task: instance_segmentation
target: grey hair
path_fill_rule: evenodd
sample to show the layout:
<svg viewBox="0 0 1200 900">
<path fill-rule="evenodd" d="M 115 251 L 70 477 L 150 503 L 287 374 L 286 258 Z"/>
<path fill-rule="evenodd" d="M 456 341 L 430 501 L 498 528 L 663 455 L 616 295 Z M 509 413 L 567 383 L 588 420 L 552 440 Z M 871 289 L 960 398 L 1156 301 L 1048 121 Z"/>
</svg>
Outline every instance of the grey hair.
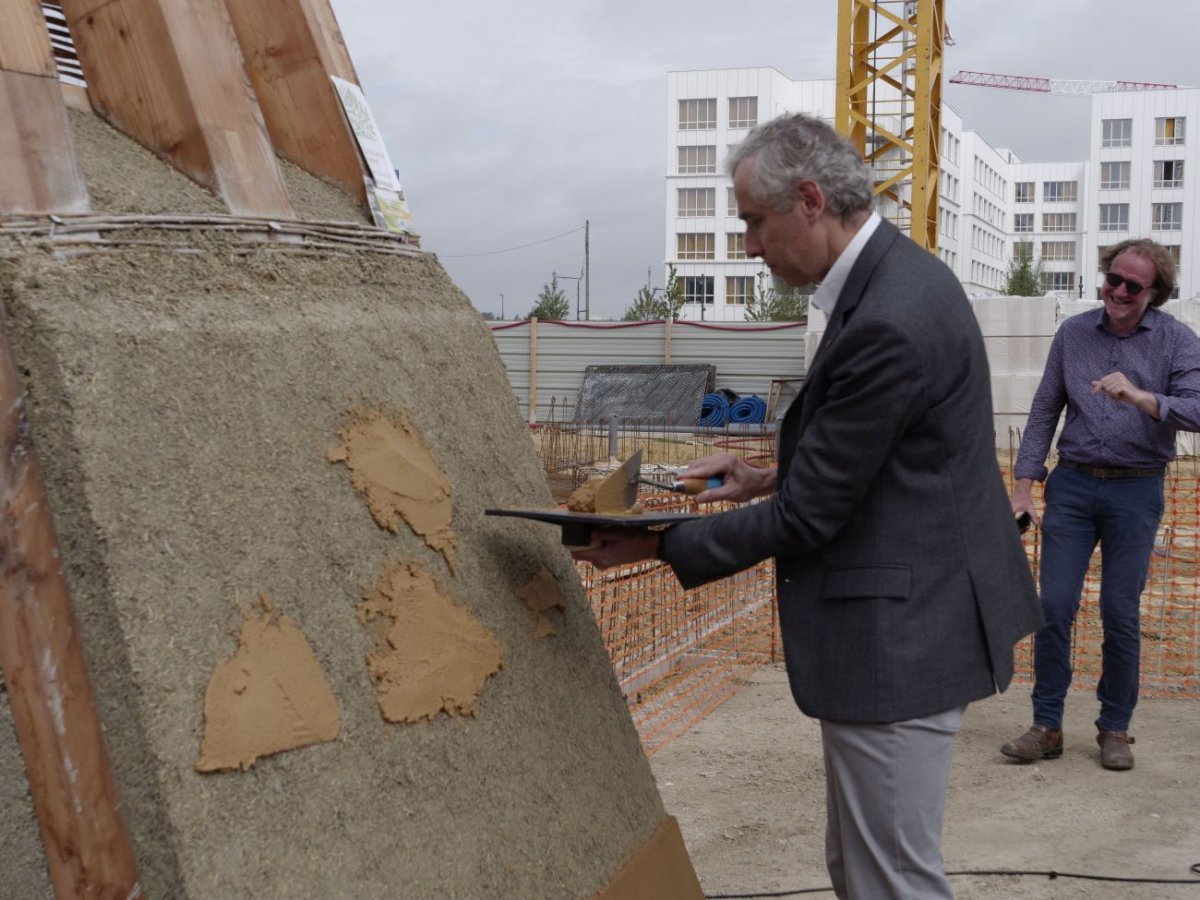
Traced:
<svg viewBox="0 0 1200 900">
<path fill-rule="evenodd" d="M 861 156 L 845 138 L 820 119 L 801 113 L 783 115 L 753 129 L 744 140 L 731 151 L 726 162 L 727 173 L 732 177 L 742 162 L 753 161 L 748 184 L 751 195 L 756 201 L 780 209 L 789 209 L 795 200 L 794 187 L 798 181 L 811 180 L 819 185 L 832 215 L 844 219 L 874 206 L 873 177 Z"/>
</svg>

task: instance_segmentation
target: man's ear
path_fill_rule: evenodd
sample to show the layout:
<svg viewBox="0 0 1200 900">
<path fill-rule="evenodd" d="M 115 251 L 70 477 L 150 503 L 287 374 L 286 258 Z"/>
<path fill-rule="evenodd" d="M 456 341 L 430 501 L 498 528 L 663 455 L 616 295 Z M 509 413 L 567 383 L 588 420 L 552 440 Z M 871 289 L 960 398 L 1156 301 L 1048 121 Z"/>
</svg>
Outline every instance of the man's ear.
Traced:
<svg viewBox="0 0 1200 900">
<path fill-rule="evenodd" d="M 824 210 L 826 205 L 822 190 L 816 182 L 811 180 L 800 180 L 795 185 L 795 195 L 797 204 L 805 214 L 812 221 L 819 217 Z"/>
</svg>

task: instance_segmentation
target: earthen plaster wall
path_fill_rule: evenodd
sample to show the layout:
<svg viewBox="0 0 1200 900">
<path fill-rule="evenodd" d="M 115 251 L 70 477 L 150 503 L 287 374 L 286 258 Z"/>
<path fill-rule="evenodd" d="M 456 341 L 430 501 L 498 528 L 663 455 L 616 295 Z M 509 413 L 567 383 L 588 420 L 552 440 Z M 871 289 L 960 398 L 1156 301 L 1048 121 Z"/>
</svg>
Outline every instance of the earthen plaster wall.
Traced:
<svg viewBox="0 0 1200 900">
<path fill-rule="evenodd" d="M 552 526 L 483 516 L 485 507 L 551 505 L 551 497 L 485 323 L 433 257 L 301 250 L 202 231 L 167 235 L 149 229 L 135 237 L 177 247 L 125 244 L 75 255 L 43 239 L 0 242 L 0 289 L 7 335 L 25 382 L 35 440 L 128 824 L 148 896 L 224 900 L 235 897 L 590 897 L 602 888 L 664 818 L 659 797 L 569 557 Z M 386 568 L 412 560 L 438 575 L 453 600 L 497 637 L 504 665 L 480 691 L 477 714 L 399 725 L 383 721 L 364 661 L 372 639 L 354 615 L 362 589 Z M 200 775 L 194 768 L 202 736 L 204 688 L 218 663 L 231 655 L 242 615 L 262 592 L 303 631 L 333 690 L 342 720 L 338 739 L 262 758 L 250 770 Z M 456 572 L 415 533 L 380 529 L 327 452 L 354 407 L 404 411 L 417 426 L 452 485 Z M 45 868 L 7 700 L 0 700 L 0 897 L 49 896 Z M 566 609 L 547 611 L 557 635 L 535 639 L 533 614 L 517 594 L 545 565 L 563 588 Z M 110 188 L 113 205 L 139 208 L 129 184 Z M 148 157 L 146 178 L 175 179 L 154 158 Z M 143 153 L 123 143 L 108 153 Z"/>
</svg>

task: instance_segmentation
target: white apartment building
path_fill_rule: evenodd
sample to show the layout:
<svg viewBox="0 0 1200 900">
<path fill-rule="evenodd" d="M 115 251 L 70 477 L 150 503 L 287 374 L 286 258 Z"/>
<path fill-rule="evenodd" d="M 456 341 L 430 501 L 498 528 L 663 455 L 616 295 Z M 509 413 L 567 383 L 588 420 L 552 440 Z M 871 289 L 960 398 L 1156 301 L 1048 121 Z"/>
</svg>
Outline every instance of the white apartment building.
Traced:
<svg viewBox="0 0 1200 900">
<path fill-rule="evenodd" d="M 1179 267 L 1180 296 L 1190 297 L 1200 292 L 1191 275 L 1191 260 L 1200 246 L 1196 176 L 1185 182 L 1184 169 L 1200 175 L 1195 159 L 1200 133 L 1187 143 L 1187 118 L 1200 132 L 1200 88 L 1093 94 L 1088 159 L 1074 162 L 1022 163 L 1013 150 L 994 148 L 950 107 L 943 105 L 938 254 L 956 274 L 970 297 L 992 296 L 1002 289 L 1011 261 L 1023 255 L 1040 262 L 1046 291 L 1065 297 L 1098 298 L 1097 260 L 1101 249 L 1127 237 L 1148 236 L 1174 248 Z M 743 224 L 738 219 L 724 163 L 729 150 L 756 124 L 786 112 L 803 111 L 833 122 L 836 83 L 832 79 L 792 81 L 773 67 L 672 72 L 668 76 L 665 262 L 674 266 L 685 290 L 684 319 L 741 320 L 752 285 L 765 268 L 745 255 Z M 1036 115 L 1037 95 L 1030 95 L 1031 115 Z"/>
</svg>

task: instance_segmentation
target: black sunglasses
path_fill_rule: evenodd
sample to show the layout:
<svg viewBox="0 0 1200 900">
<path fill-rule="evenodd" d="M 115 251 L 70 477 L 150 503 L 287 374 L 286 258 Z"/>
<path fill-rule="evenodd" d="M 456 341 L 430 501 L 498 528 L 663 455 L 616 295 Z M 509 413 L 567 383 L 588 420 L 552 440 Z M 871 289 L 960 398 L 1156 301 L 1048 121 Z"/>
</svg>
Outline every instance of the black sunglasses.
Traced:
<svg viewBox="0 0 1200 900">
<path fill-rule="evenodd" d="M 1105 278 L 1108 285 L 1112 288 L 1116 288 L 1123 284 L 1125 285 L 1126 293 L 1131 297 L 1137 296 L 1148 288 L 1136 281 L 1124 278 L 1115 273 L 1110 272 L 1105 274 Z"/>
</svg>

